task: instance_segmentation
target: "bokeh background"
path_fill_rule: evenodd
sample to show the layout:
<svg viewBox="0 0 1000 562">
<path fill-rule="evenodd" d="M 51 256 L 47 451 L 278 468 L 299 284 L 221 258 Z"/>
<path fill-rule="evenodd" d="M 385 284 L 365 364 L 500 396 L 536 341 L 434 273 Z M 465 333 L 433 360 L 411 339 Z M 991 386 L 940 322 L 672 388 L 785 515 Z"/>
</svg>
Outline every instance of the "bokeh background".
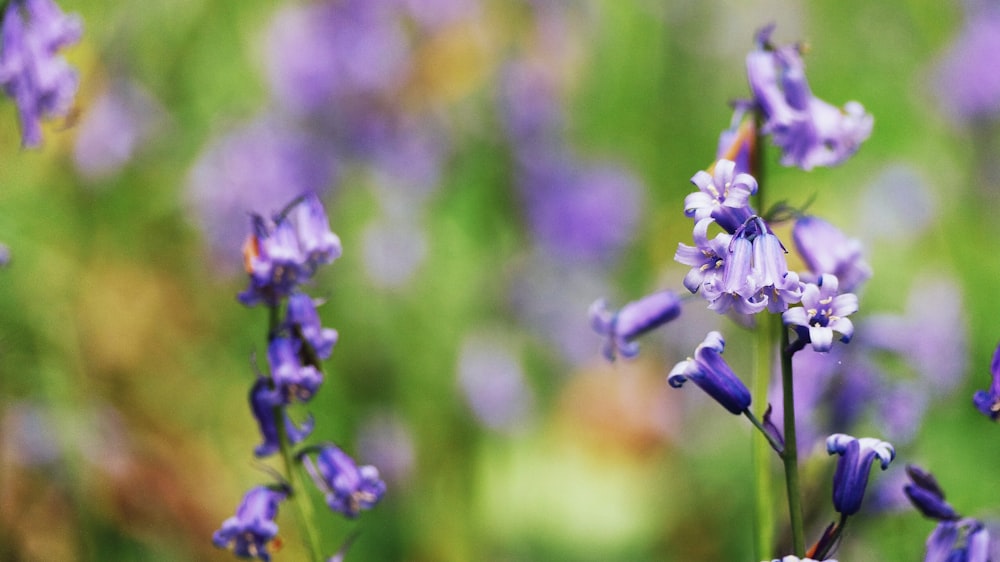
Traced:
<svg viewBox="0 0 1000 562">
<path fill-rule="evenodd" d="M 272 213 L 306 188 L 320 192 L 345 251 L 308 289 L 326 302 L 320 315 L 341 334 L 321 390 L 309 407 L 318 424 L 312 440 L 334 440 L 362 462 L 378 465 L 390 488 L 380 506 L 353 522 L 323 510 L 319 525 L 329 553 L 357 531 L 348 559 L 398 561 L 603 561 L 752 560 L 749 424 L 725 412 L 693 388 L 669 389 L 664 375 L 715 327 L 727 335 L 726 357 L 748 379 L 751 335 L 691 300 L 681 319 L 644 339 L 638 360 L 606 364 L 586 312 L 598 296 L 618 305 L 660 288 L 680 289 L 685 269 L 671 260 L 678 242 L 690 243 L 691 223 L 681 211 L 691 175 L 710 164 L 734 99 L 748 96 L 743 63 L 757 29 L 774 21 L 777 42 L 807 42 L 806 68 L 814 93 L 835 105 L 858 99 L 875 118 L 874 132 L 855 157 L 840 167 L 807 172 L 779 167 L 773 147 L 766 153 L 768 198 L 804 205 L 863 242 L 875 275 L 863 290 L 853 354 L 798 376 L 813 394 L 806 414 L 821 417 L 803 455 L 810 537 L 834 517 L 828 494 L 834 462 L 816 445 L 829 429 L 887 438 L 897 445 L 897 465 L 873 479 L 866 510 L 852 522 L 838 556 L 852 560 L 919 560 L 932 525 L 900 501 L 901 468 L 911 461 L 933 470 L 960 513 L 1000 519 L 1000 431 L 971 407 L 971 392 L 989 385 L 989 362 L 1000 335 L 1000 257 L 995 244 L 1000 200 L 997 86 L 1000 24 L 968 38 L 986 19 L 982 3 L 846 0 L 729 2 L 697 0 L 343 0 L 332 2 L 63 0 L 60 6 L 84 19 L 84 40 L 66 52 L 82 82 L 72 117 L 49 124 L 41 150 L 22 150 L 12 102 L 0 110 L 0 237 L 12 254 L 0 280 L 0 560 L 229 560 L 209 539 L 249 487 L 273 479 L 251 453 L 260 438 L 247 404 L 255 354 L 263 356 L 267 312 L 235 301 L 244 283 L 240 250 L 250 211 Z M 294 516 L 285 508 L 276 560 L 304 559 Z"/>
</svg>

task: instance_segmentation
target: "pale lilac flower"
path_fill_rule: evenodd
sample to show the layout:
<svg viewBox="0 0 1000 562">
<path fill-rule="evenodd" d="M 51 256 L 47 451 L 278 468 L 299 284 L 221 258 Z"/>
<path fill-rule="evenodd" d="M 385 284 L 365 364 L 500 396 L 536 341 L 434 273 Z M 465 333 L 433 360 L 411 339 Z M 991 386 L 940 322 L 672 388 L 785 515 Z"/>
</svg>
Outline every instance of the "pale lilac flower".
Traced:
<svg viewBox="0 0 1000 562">
<path fill-rule="evenodd" d="M 720 232 L 710 240 L 708 236 L 708 229 L 716 220 L 712 218 L 706 218 L 698 221 L 695 225 L 693 232 L 694 247 L 679 243 L 674 257 L 675 261 L 693 268 L 686 275 L 683 282 L 684 286 L 692 293 L 702 292 L 702 296 L 710 302 L 721 296 L 725 269 L 725 264 L 732 236 L 724 232 Z"/>
<path fill-rule="evenodd" d="M 613 361 L 619 355 L 627 359 L 635 357 L 639 351 L 638 343 L 634 340 L 644 334 L 678 317 L 681 312 L 681 299 L 672 291 L 667 290 L 654 293 L 627 304 L 618 311 L 610 311 L 604 298 L 597 300 L 590 307 L 589 313 L 592 329 L 606 339 L 601 351 L 608 361 Z"/>
<path fill-rule="evenodd" d="M 461 347 L 456 370 L 460 387 L 472 412 L 481 423 L 490 429 L 508 431 L 519 429 L 529 421 L 534 403 L 534 396 L 523 371 L 520 359 L 512 348 L 496 338 L 480 334 L 474 334 L 466 338 Z"/>
<path fill-rule="evenodd" d="M 365 227 L 362 237 L 362 251 L 365 268 L 371 280 L 376 286 L 384 288 L 402 288 L 418 273 L 429 252 L 427 234 L 413 218 L 404 215 L 395 217 L 389 216 L 376 219 Z"/>
<path fill-rule="evenodd" d="M 312 274 L 318 266 L 331 263 L 342 255 L 341 241 L 338 236 L 330 230 L 329 221 L 325 210 L 316 192 L 307 192 L 301 201 L 294 205 L 296 236 L 304 267 Z"/>
<path fill-rule="evenodd" d="M 805 276 L 803 280 L 816 282 L 822 274 L 831 274 L 837 277 L 840 288 L 845 292 L 852 292 L 873 275 L 870 266 L 864 261 L 862 244 L 857 240 L 847 238 L 841 231 L 825 220 L 812 216 L 803 216 L 796 220 L 792 233 L 793 241 L 799 254 L 810 270 L 811 276 Z"/>
<path fill-rule="evenodd" d="M 115 175 L 134 158 L 139 151 L 163 125 L 165 117 L 164 109 L 148 92 L 136 83 L 118 78 L 94 101 L 90 104 L 77 128 L 73 156 L 77 171 L 87 180 L 95 183 L 107 180 Z"/>
<path fill-rule="evenodd" d="M 757 181 L 748 173 L 735 173 L 736 164 L 730 160 L 720 160 L 715 163 L 713 174 L 699 170 L 690 180 L 700 190 L 690 194 L 685 198 L 685 214 L 697 221 L 711 217 L 726 231 L 732 234 L 755 213 L 750 206 L 749 199 L 757 190 Z"/>
<path fill-rule="evenodd" d="M 366 417 L 360 425 L 357 437 L 359 456 L 368 460 L 374 465 L 379 467 L 380 473 L 389 485 L 404 485 L 416 469 L 417 453 L 409 424 L 399 414 L 389 411 L 380 411 Z"/>
<path fill-rule="evenodd" d="M 970 11 L 960 34 L 948 48 L 935 72 L 936 90 L 947 112 L 955 118 L 965 122 L 973 123 L 980 119 L 997 119 L 1000 115 L 1000 74 L 984 70 L 993 67 L 1000 48 L 1000 8 L 985 4 Z"/>
<path fill-rule="evenodd" d="M 278 527 L 274 520 L 277 515 L 279 503 L 286 499 L 288 492 L 284 490 L 276 490 L 263 486 L 258 486 L 247 492 L 233 517 L 227 518 L 213 536 L 213 543 L 220 548 L 232 549 L 236 556 L 242 558 L 254 558 L 265 561 L 270 561 L 270 555 L 267 549 L 270 542 L 277 537 Z"/>
<path fill-rule="evenodd" d="M 748 55 L 746 61 L 748 79 L 754 99 L 764 118 L 763 133 L 770 134 L 775 145 L 782 149 L 781 163 L 786 166 L 796 166 L 808 171 L 816 166 L 830 166 L 839 164 L 854 153 L 871 132 L 873 119 L 858 102 L 848 102 L 843 109 L 839 109 L 813 96 L 805 78 L 804 65 L 797 45 L 773 46 L 769 40 L 775 26 L 771 25 L 759 31 L 756 38 L 757 48 Z"/>
<path fill-rule="evenodd" d="M 61 49 L 79 41 L 82 31 L 81 21 L 77 15 L 66 16 L 52 0 L 10 0 L 6 6 L 0 31 L 0 85 L 17 106 L 21 125 L 23 146 L 31 148 L 42 144 L 40 121 L 44 118 L 67 115 L 72 105 L 78 86 L 77 72 L 57 53 Z"/>
<path fill-rule="evenodd" d="M 833 501 L 836 511 L 845 516 L 853 515 L 860 509 L 869 478 L 870 469 L 875 459 L 879 459 L 882 470 L 887 468 L 895 456 L 895 450 L 890 443 L 873 438 L 857 438 L 844 434 L 834 434 L 827 438 L 827 453 L 840 455 L 834 475 L 833 494 Z"/>
<path fill-rule="evenodd" d="M 846 343 L 850 341 L 854 331 L 853 323 L 846 317 L 858 310 L 858 298 L 852 293 L 841 294 L 838 290 L 838 280 L 834 275 L 822 274 L 817 284 L 809 283 L 805 284 L 802 294 L 800 307 L 789 308 L 782 315 L 783 322 L 794 327 L 798 335 L 798 339 L 793 345 L 800 349 L 809 342 L 816 352 L 828 352 L 832 346 L 835 332 L 840 334 L 840 341 Z"/>
<path fill-rule="evenodd" d="M 353 519 L 359 515 L 361 511 L 370 509 L 378 503 L 386 491 L 385 483 L 380 479 L 378 468 L 370 465 L 358 467 L 351 457 L 334 445 L 326 445 L 319 448 L 315 461 L 307 454 L 301 455 L 304 465 L 318 488 L 324 493 L 327 504 L 331 509 Z"/>
<path fill-rule="evenodd" d="M 725 343 L 720 333 L 713 331 L 708 334 L 703 342 L 697 347 L 693 357 L 676 364 L 668 376 L 668 383 L 675 388 L 680 388 L 688 380 L 692 381 L 730 412 L 737 415 L 742 414 L 751 405 L 751 394 L 744 384 L 735 374 L 721 355 L 724 349 Z"/>
<path fill-rule="evenodd" d="M 973 398 L 973 402 L 977 409 L 992 420 L 996 421 L 1000 415 L 1000 347 L 999 345 L 994 353 L 990 368 L 991 378 L 991 384 L 988 390 L 985 391 L 981 390 L 976 392 Z"/>
<path fill-rule="evenodd" d="M 740 314 L 754 314 L 766 308 L 772 312 L 781 312 L 801 299 L 802 289 L 797 274 L 788 271 L 784 248 L 780 241 L 768 228 L 761 217 L 751 216 L 734 234 L 729 245 L 722 282 L 722 296 L 710 304 L 709 308 L 720 313 L 725 312 L 731 306 Z"/>
</svg>

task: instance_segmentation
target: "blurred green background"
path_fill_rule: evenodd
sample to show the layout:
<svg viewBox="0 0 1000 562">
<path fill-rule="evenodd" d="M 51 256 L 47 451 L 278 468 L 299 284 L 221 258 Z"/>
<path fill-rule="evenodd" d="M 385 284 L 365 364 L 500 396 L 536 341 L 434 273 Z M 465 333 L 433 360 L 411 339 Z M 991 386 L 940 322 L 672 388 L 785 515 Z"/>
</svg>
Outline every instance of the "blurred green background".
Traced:
<svg viewBox="0 0 1000 562">
<path fill-rule="evenodd" d="M 730 121 L 729 100 L 747 96 L 743 62 L 757 28 L 775 21 L 778 42 L 807 41 L 806 69 L 814 93 L 836 105 L 858 99 L 875 118 L 874 132 L 855 157 L 840 167 L 805 172 L 780 168 L 773 148 L 767 153 L 769 197 L 803 205 L 865 242 L 875 274 L 861 297 L 861 318 L 870 311 L 901 314 L 917 279 L 950 278 L 959 292 L 967 354 L 952 392 L 934 394 L 896 463 L 917 462 L 935 472 L 959 512 L 989 518 L 1000 505 L 1000 433 L 971 407 L 971 392 L 988 385 L 989 360 L 998 339 L 1000 257 L 995 242 L 1000 190 L 981 169 L 1000 153 L 983 152 L 983 133 L 949 120 L 935 94 L 934 68 L 964 23 L 958 2 L 828 0 L 808 2 L 616 1 L 549 2 L 558 24 L 544 27 L 531 3 L 484 0 L 455 20 L 421 33 L 410 43 L 415 61 L 405 101 L 446 129 L 450 143 L 435 185 L 416 208 L 385 210 L 383 177 L 346 164 L 324 196 L 333 229 L 343 239 L 344 256 L 320 275 L 309 291 L 327 301 L 320 315 L 341 334 L 322 389 L 307 409 L 317 417 L 313 440 L 334 440 L 361 461 L 380 464 L 390 488 L 381 504 L 352 523 L 321 509 L 320 530 L 331 555 L 350 532 L 361 532 L 347 559 L 429 561 L 752 560 L 749 427 L 691 389 L 669 390 L 664 375 L 715 325 L 727 332 L 727 359 L 748 378 L 750 336 L 692 301 L 677 325 L 645 340 L 639 360 L 609 366 L 599 357 L 600 339 L 587 329 L 587 305 L 602 295 L 619 304 L 659 288 L 681 289 L 684 268 L 671 260 L 678 242 L 690 243 L 691 222 L 681 213 L 691 174 L 711 164 L 718 134 Z M 253 375 L 250 354 L 263 356 L 267 312 L 238 305 L 240 248 L 212 248 L 191 193 L 193 169 L 211 143 L 275 105 L 266 79 L 267 31 L 284 4 L 250 0 L 64 1 L 61 7 L 84 18 L 84 39 L 66 54 L 80 72 L 77 123 L 50 123 L 42 150 L 22 151 L 12 102 L 0 110 L 0 239 L 11 248 L 12 263 L 0 272 L 0 436 L 0 557 L 4 560 L 229 560 L 233 554 L 213 548 L 210 535 L 233 511 L 246 488 L 272 479 L 251 454 L 260 437 L 245 401 Z M 562 143 L 583 161 L 610 161 L 627 169 L 641 184 L 638 220 L 619 253 L 597 265 L 550 261 L 528 227 L 527 202 L 496 105 L 506 63 L 531 57 L 554 79 L 567 116 Z M 95 178 L 81 173 L 75 154 L 81 123 L 108 86 L 123 77 L 140 86 L 154 102 L 140 111 L 156 123 L 126 163 Z M 842 560 L 916 560 L 933 525 L 911 510 L 872 511 L 853 520 L 838 557 Z M 833 518 L 828 489 L 834 462 L 821 453 L 804 461 L 811 538 Z M 915 220 L 902 201 L 873 199 L 865 194 L 893 180 L 920 189 L 926 221 Z M 294 516 L 284 508 L 276 560 L 304 559 Z M 367 229 L 378 220 L 407 221 L 419 234 L 372 243 Z M 397 251 L 415 263 L 398 281 L 380 283 L 371 263 L 397 263 Z M 484 418 L 475 401 L 501 400 L 499 419 Z M 493 367 L 504 382 L 461 378 Z M 884 232 L 893 220 L 905 234 Z M 780 523 L 785 500 L 774 498 Z"/>
</svg>

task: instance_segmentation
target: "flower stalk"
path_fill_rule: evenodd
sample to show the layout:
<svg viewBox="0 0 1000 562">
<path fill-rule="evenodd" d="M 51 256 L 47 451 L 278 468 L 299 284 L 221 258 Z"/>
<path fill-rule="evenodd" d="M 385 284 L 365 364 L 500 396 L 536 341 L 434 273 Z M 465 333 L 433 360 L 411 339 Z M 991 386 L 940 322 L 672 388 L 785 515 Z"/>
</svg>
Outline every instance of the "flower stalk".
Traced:
<svg viewBox="0 0 1000 562">
<path fill-rule="evenodd" d="M 785 446 L 781 454 L 784 466 L 789 516 L 793 545 L 793 552 L 800 557 L 805 554 L 804 528 L 799 478 L 794 394 L 792 359 L 793 352 L 790 348 L 788 330 L 784 325 L 780 325 L 781 335 L 781 367 L 783 402 L 783 418 Z"/>
</svg>

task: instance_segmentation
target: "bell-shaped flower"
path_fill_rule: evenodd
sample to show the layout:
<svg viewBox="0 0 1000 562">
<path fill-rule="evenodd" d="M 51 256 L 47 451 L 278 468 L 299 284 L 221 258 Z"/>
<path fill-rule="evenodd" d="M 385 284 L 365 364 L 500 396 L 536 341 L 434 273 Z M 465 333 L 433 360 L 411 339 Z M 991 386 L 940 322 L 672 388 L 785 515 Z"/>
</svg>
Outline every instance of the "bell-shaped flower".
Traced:
<svg viewBox="0 0 1000 562">
<path fill-rule="evenodd" d="M 269 562 L 268 544 L 277 536 L 278 527 L 274 520 L 277 514 L 279 504 L 287 497 L 288 492 L 284 490 L 277 490 L 264 486 L 258 486 L 247 492 L 237 509 L 235 515 L 225 520 L 220 529 L 213 534 L 213 544 L 220 548 L 231 549 L 238 558 L 254 558 Z"/>
<path fill-rule="evenodd" d="M 252 413 L 256 420 L 263 439 L 262 443 L 255 448 L 254 453 L 256 457 L 261 458 L 269 456 L 279 451 L 281 442 L 276 414 L 276 408 L 278 408 L 284 421 L 284 429 L 289 442 L 293 444 L 297 444 L 306 438 L 313 430 L 314 422 L 311 416 L 300 426 L 296 426 L 284 410 L 284 404 L 280 392 L 271 388 L 270 382 L 264 377 L 258 377 L 250 392 L 249 400 Z"/>
<path fill-rule="evenodd" d="M 836 511 L 844 516 L 854 515 L 860 509 L 869 478 L 870 468 L 877 457 L 884 471 L 895 457 L 895 450 L 890 443 L 873 438 L 857 438 L 844 434 L 834 434 L 829 436 L 826 443 L 828 454 L 840 454 L 834 475 L 833 492 L 833 501 Z"/>
<path fill-rule="evenodd" d="M 802 278 L 807 281 L 815 281 L 823 274 L 832 274 L 838 278 L 841 290 L 851 293 L 872 275 L 872 270 L 863 257 L 863 248 L 860 241 L 848 238 L 838 229 L 828 222 L 814 216 L 803 216 L 796 220 L 792 232 L 793 241 L 799 254 L 812 274 Z"/>
<path fill-rule="evenodd" d="M 873 119 L 858 102 L 849 102 L 841 110 L 813 96 L 805 77 L 804 65 L 797 45 L 774 47 L 769 40 L 774 28 L 773 24 L 759 31 L 756 38 L 757 47 L 746 58 L 747 75 L 754 101 L 762 114 L 764 122 L 762 132 L 771 135 L 773 143 L 782 149 L 781 163 L 786 166 L 796 166 L 808 171 L 816 166 L 832 166 L 840 163 L 850 156 L 871 133 Z"/>
<path fill-rule="evenodd" d="M 239 301 L 248 306 L 263 302 L 269 306 L 275 306 L 280 300 L 289 296 L 297 286 L 307 278 L 307 273 L 303 268 L 303 261 L 294 227 L 287 218 L 281 218 L 276 224 L 270 224 L 260 215 L 252 215 L 253 233 L 247 238 L 243 248 L 244 265 L 249 277 L 249 287 L 239 295 Z"/>
<path fill-rule="evenodd" d="M 991 383 L 989 389 L 984 391 L 980 390 L 975 393 L 973 399 L 974 404 L 978 410 L 991 419 L 995 421 L 1000 417 L 1000 345 L 998 345 L 993 357 L 991 364 Z"/>
<path fill-rule="evenodd" d="M 625 305 L 618 311 L 609 310 L 604 299 L 595 300 L 589 311 L 592 328 L 599 334 L 605 337 L 602 353 L 608 361 L 613 361 L 617 355 L 627 358 L 633 358 L 639 353 L 639 347 L 636 338 L 678 317 L 681 312 L 681 300 L 673 291 L 666 290 L 654 293 Z"/>
<path fill-rule="evenodd" d="M 724 349 L 725 342 L 720 333 L 713 330 L 696 349 L 693 358 L 677 363 L 668 376 L 668 383 L 675 388 L 680 388 L 687 380 L 691 380 L 730 412 L 738 415 L 743 413 L 751 404 L 751 394 L 745 385 L 735 374 L 721 355 Z"/>
<path fill-rule="evenodd" d="M 331 263 L 342 255 L 342 248 L 340 238 L 331 231 L 325 209 L 317 194 L 310 192 L 305 195 L 303 199 L 296 207 L 296 225 L 299 248 L 305 266 L 311 274 L 318 266 Z"/>
<path fill-rule="evenodd" d="M 331 509 L 351 518 L 357 517 L 361 510 L 371 509 L 379 501 L 386 491 L 386 485 L 380 478 L 378 469 L 370 465 L 358 467 L 351 457 L 334 445 L 325 445 L 319 449 L 314 462 L 308 454 L 303 455 L 304 465 L 315 483 L 325 495 L 326 502 Z"/>
<path fill-rule="evenodd" d="M 290 403 L 294 401 L 305 402 L 311 399 L 323 381 L 323 376 L 317 368 L 312 365 L 303 364 L 300 358 L 300 342 L 287 337 L 276 337 L 269 343 L 267 357 L 275 387 L 279 391 L 284 403 Z"/>
<path fill-rule="evenodd" d="M 858 310 L 858 298 L 852 293 L 842 294 L 838 293 L 838 281 L 835 276 L 824 273 L 816 284 L 810 283 L 805 284 L 802 294 L 800 307 L 789 308 L 782 315 L 783 322 L 795 328 L 799 338 L 793 345 L 796 350 L 803 348 L 807 343 L 811 343 L 814 351 L 826 353 L 831 349 L 835 332 L 840 334 L 840 341 L 846 343 L 850 341 L 854 331 L 853 323 L 846 317 Z"/>
<path fill-rule="evenodd" d="M 43 118 L 66 115 L 72 107 L 78 84 L 77 72 L 56 52 L 78 41 L 83 30 L 78 16 L 66 16 L 52 0 L 10 0 L 6 5 L 0 30 L 0 85 L 17 106 L 22 132 L 22 144 L 26 147 L 37 147 L 42 141 L 40 122 Z"/>
<path fill-rule="evenodd" d="M 716 220 L 712 218 L 705 218 L 696 222 L 693 232 L 694 247 L 679 243 L 674 258 L 676 262 L 692 267 L 683 280 L 684 286 L 692 293 L 701 292 L 703 297 L 711 303 L 721 295 L 725 270 L 725 260 L 732 236 L 723 232 L 718 233 L 714 238 L 708 240 L 708 229 Z"/>
<path fill-rule="evenodd" d="M 924 562 L 990 562 L 990 539 L 988 531 L 981 521 L 969 518 L 956 521 L 943 521 L 939 523 L 926 541 L 926 550 Z"/>
<path fill-rule="evenodd" d="M 288 302 L 285 322 L 296 337 L 300 338 L 312 348 L 317 358 L 322 359 L 328 359 L 332 353 L 333 348 L 338 339 L 338 332 L 334 329 L 322 327 L 315 303 L 311 297 L 303 293 L 295 293 L 289 297 Z"/>
<path fill-rule="evenodd" d="M 904 486 L 904 492 L 914 506 L 925 516 L 940 521 L 953 521 L 958 520 L 960 516 L 951 505 L 946 502 L 943 491 L 932 474 L 914 465 L 908 465 L 905 470 L 912 481 Z"/>
<path fill-rule="evenodd" d="M 732 233 L 754 213 L 749 204 L 749 199 L 758 189 L 756 178 L 746 173 L 735 174 L 735 163 L 730 160 L 720 160 L 715 163 L 713 173 L 698 171 L 690 180 L 700 190 L 685 197 L 685 214 L 697 221 L 711 217 L 727 232 Z"/>
</svg>

